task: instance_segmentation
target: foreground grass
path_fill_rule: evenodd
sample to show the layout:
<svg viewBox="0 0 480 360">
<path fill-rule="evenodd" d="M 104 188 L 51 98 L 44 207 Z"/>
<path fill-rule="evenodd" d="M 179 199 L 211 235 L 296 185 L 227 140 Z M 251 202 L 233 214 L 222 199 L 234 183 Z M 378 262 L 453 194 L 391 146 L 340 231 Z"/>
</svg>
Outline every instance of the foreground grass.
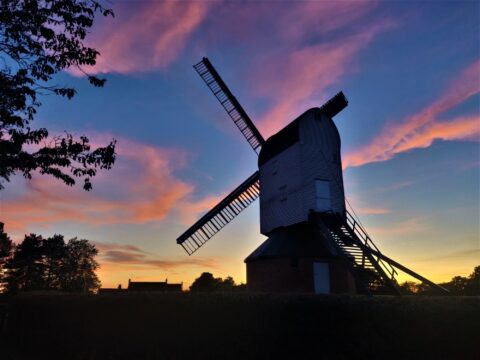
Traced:
<svg viewBox="0 0 480 360">
<path fill-rule="evenodd" d="M 24 295 L 8 299 L 8 323 L 0 338 L 0 356 L 1 360 L 44 359 L 247 359 L 256 358 L 381 359 L 480 359 L 480 297 L 372 297 L 247 294 L 132 294 L 126 293 L 91 296 L 57 295 Z"/>
</svg>

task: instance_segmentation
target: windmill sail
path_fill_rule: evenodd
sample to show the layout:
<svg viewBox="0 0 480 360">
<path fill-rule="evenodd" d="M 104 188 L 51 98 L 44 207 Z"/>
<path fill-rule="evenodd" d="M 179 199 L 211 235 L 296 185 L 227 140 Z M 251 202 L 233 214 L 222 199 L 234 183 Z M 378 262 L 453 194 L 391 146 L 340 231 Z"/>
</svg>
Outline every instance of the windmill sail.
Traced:
<svg viewBox="0 0 480 360">
<path fill-rule="evenodd" d="M 247 140 L 257 154 L 260 152 L 261 147 L 265 141 L 260 133 L 244 110 L 225 84 L 208 59 L 204 57 L 201 62 L 197 63 L 194 67 L 195 69 L 210 89 L 231 118 Z"/>
<path fill-rule="evenodd" d="M 259 172 L 257 171 L 246 180 L 192 226 L 177 239 L 177 244 L 182 245 L 186 252 L 190 255 L 196 251 L 212 237 L 232 220 L 258 197 L 260 189 L 259 180 Z"/>
<path fill-rule="evenodd" d="M 348 104 L 348 102 L 344 94 L 341 91 L 338 93 L 324 104 L 320 109 L 322 111 L 328 116 L 332 118 L 345 108 Z"/>
</svg>

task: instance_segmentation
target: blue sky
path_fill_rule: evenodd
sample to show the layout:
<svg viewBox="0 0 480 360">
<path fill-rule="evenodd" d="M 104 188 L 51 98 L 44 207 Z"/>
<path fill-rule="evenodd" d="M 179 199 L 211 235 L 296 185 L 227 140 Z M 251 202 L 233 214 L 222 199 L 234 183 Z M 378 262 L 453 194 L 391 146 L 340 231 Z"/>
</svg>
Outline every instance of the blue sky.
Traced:
<svg viewBox="0 0 480 360">
<path fill-rule="evenodd" d="M 342 154 L 347 197 L 379 248 L 392 258 L 438 282 L 459 274 L 467 275 L 480 261 L 479 189 L 480 137 L 480 4 L 476 2 L 371 2 L 234 2 L 112 1 L 115 18 L 99 19 L 87 41 L 102 53 L 96 67 L 87 70 L 108 78 L 105 88 L 96 90 L 74 72 L 59 73 L 56 82 L 75 86 L 79 93 L 72 101 L 46 96 L 35 123 L 56 132 L 68 131 L 89 136 L 99 146 L 113 137 L 118 139 L 118 161 L 113 170 L 98 175 L 90 194 L 38 175 L 30 182 L 18 176 L 2 190 L 2 215 L 7 231 L 18 241 L 29 231 L 47 236 L 56 233 L 94 240 L 100 250 L 101 280 L 106 287 L 125 282 L 129 279 L 150 280 L 167 278 L 188 284 L 204 270 L 219 276 L 233 275 L 237 282 L 245 281 L 244 258 L 260 244 L 258 203 L 252 206 L 190 258 L 175 243 L 175 238 L 214 204 L 256 170 L 256 156 L 191 66 L 207 55 L 266 138 L 310 107 L 319 106 L 342 89 L 350 105 L 334 119 L 342 137 Z"/>
</svg>

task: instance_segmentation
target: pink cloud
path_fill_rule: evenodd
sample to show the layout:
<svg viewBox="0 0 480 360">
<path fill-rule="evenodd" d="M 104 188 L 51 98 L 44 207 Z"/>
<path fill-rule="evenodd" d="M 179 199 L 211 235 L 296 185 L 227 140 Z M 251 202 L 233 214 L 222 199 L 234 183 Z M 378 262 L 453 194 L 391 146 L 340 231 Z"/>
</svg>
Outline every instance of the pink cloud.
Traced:
<svg viewBox="0 0 480 360">
<path fill-rule="evenodd" d="M 282 17 L 278 22 L 280 32 L 283 38 L 289 40 L 300 40 L 346 27 L 366 15 L 377 6 L 377 1 L 342 1 L 338 2 L 330 1 L 306 1 L 302 2 L 298 2 L 297 6 L 292 7 L 283 12 Z M 301 19 L 302 26 L 299 26 L 298 19 Z"/>
<path fill-rule="evenodd" d="M 180 219 L 190 219 L 208 208 L 213 200 L 209 197 L 195 201 L 190 200 L 190 195 L 194 192 L 195 186 L 177 177 L 174 171 L 186 164 L 186 154 L 183 150 L 173 149 L 164 149 L 120 138 L 117 147 L 117 162 L 111 171 L 99 173 L 94 179 L 94 189 L 90 192 L 83 191 L 80 186 L 68 187 L 58 180 L 44 176 L 35 176 L 32 180 L 24 181 L 18 176 L 18 183 L 24 182 L 21 194 L 9 196 L 2 202 L 1 216 L 9 232 L 27 232 L 30 226 L 47 226 L 64 221 L 94 225 L 125 223 L 143 223 L 162 220 L 171 213 L 180 213 Z M 96 141 L 101 143 L 101 136 L 97 136 Z M 9 187 L 4 190 L 8 193 Z"/>
<path fill-rule="evenodd" d="M 418 148 L 429 147 L 435 139 L 447 140 L 480 140 L 480 118 L 478 114 L 467 116 L 460 116 L 447 121 L 439 121 L 438 116 L 464 102 L 472 96 L 480 92 L 480 60 L 465 69 L 441 96 L 439 99 L 417 113 L 410 116 L 400 123 L 392 123 L 388 125 L 368 144 L 347 154 L 343 160 L 344 169 L 351 166 L 359 166 L 369 163 L 389 160 L 396 154 Z"/>
<path fill-rule="evenodd" d="M 414 236 L 424 232 L 431 231 L 431 225 L 427 221 L 426 217 L 416 217 L 400 221 L 398 221 L 393 224 L 388 224 L 388 226 L 370 226 L 368 229 L 369 234 L 374 239 L 380 237 L 384 237 L 384 238 L 396 236 L 405 236 L 414 237 Z"/>
<path fill-rule="evenodd" d="M 304 1 L 290 2 L 287 7 L 285 2 L 250 2 L 246 3 L 226 1 L 217 3 L 215 7 L 211 7 L 209 14 L 205 22 L 205 31 L 206 37 L 202 39 L 206 45 L 233 39 L 241 44 L 250 47 L 256 47 L 262 50 L 256 56 L 261 56 L 269 48 L 268 44 L 288 47 L 297 46 L 307 39 L 311 39 L 324 34 L 348 27 L 355 21 L 362 18 L 378 5 L 378 1 L 367 1 Z"/>
<path fill-rule="evenodd" d="M 324 43 L 303 47 L 288 54 L 284 61 L 268 59 L 260 66 L 258 71 L 255 75 L 256 83 L 255 94 L 260 97 L 268 99 L 275 104 L 262 115 L 258 125 L 265 137 L 272 135 L 301 113 L 310 107 L 323 105 L 321 100 L 325 101 L 339 90 L 337 89 L 327 93 L 327 89 L 338 83 L 344 75 L 348 73 L 354 66 L 354 59 L 358 52 L 369 44 L 378 33 L 392 26 L 392 22 L 387 21 L 383 23 L 368 27 L 356 34 L 331 43 Z"/>
<path fill-rule="evenodd" d="M 360 208 L 359 208 L 355 211 L 359 214 L 366 215 L 382 215 L 390 213 L 390 210 L 385 208 L 366 207 Z"/>
<path fill-rule="evenodd" d="M 180 222 L 187 225 L 192 224 L 202 215 L 212 208 L 221 201 L 224 197 L 222 194 L 217 196 L 208 196 L 197 201 L 186 201 L 181 203 L 179 207 L 180 217 Z"/>
<path fill-rule="evenodd" d="M 210 268 L 214 269 L 218 267 L 218 261 L 214 258 L 189 257 L 173 258 L 164 259 L 144 251 L 137 246 L 125 244 L 120 244 L 96 242 L 94 243 L 99 252 L 99 256 L 102 266 L 113 267 L 119 271 L 128 269 L 133 270 L 141 268 L 144 269 L 160 269 L 166 271 L 171 271 L 179 267 L 189 266 Z"/>
<path fill-rule="evenodd" d="M 101 54 L 98 58 L 95 67 L 84 69 L 93 73 L 106 73 L 110 72 L 127 73 L 164 69 L 176 59 L 185 47 L 192 34 L 203 21 L 212 2 L 204 1 L 180 1 L 167 0 L 163 1 L 151 1 L 131 3 L 116 3 L 114 9 L 116 14 L 114 19 L 106 19 L 93 31 L 89 40 L 89 45 L 99 50 Z"/>
</svg>

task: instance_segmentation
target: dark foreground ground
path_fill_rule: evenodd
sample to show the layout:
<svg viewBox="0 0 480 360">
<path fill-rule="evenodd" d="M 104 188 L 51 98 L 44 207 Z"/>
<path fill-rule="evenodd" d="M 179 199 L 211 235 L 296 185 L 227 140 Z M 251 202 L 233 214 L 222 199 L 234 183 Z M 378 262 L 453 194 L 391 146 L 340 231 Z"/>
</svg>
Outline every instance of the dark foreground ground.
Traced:
<svg viewBox="0 0 480 360">
<path fill-rule="evenodd" d="M 0 360 L 43 359 L 227 359 L 250 359 L 255 358 L 272 359 L 462 359 L 480 359 L 480 297 L 332 297 L 297 295 L 235 294 L 130 294 L 126 293 L 91 296 L 49 295 L 26 295 L 0 300 L 0 313 L 8 312 L 8 320 L 0 335 Z"/>
</svg>

